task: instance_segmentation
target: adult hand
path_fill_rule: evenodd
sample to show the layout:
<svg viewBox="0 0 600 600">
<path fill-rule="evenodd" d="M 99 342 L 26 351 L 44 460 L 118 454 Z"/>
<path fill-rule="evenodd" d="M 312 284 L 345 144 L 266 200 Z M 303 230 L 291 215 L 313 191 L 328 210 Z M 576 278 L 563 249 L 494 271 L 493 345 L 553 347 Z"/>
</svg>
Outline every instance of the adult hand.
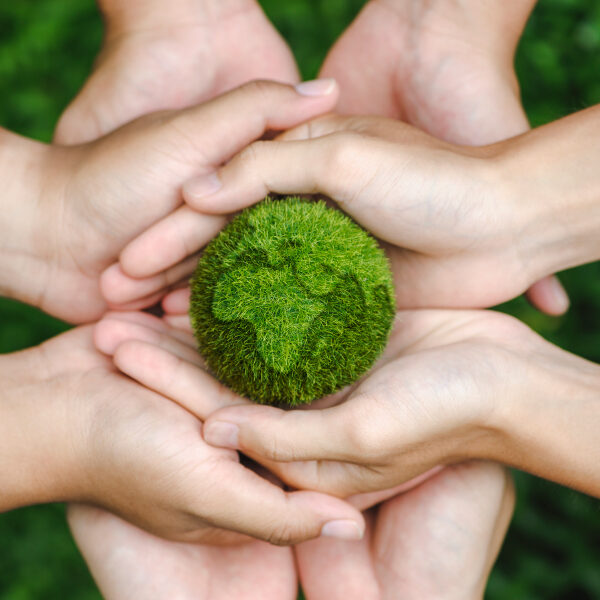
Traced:
<svg viewBox="0 0 600 600">
<path fill-rule="evenodd" d="M 323 117 L 282 135 L 278 141 L 258 142 L 248 147 L 217 173 L 220 183 L 209 191 L 193 181 L 183 188 L 188 204 L 204 214 L 224 214 L 238 210 L 262 199 L 268 193 L 323 193 L 337 202 L 352 217 L 389 245 L 399 307 L 488 307 L 515 297 L 544 275 L 600 257 L 596 233 L 600 224 L 599 182 L 596 172 L 597 149 L 591 143 L 581 142 L 581 135 L 598 127 L 599 108 L 591 108 L 521 136 L 493 146 L 477 148 L 449 145 L 403 123 L 375 117 Z"/>
<path fill-rule="evenodd" d="M 482 462 L 468 462 L 444 469 L 417 487 L 383 503 L 366 514 L 367 528 L 365 538 L 359 542 L 343 542 L 331 540 L 314 540 L 297 545 L 294 549 L 300 578 L 307 600 L 339 600 L 354 598 L 386 600 L 400 597 L 407 600 L 471 600 L 482 598 L 489 573 L 494 563 L 510 521 L 514 505 L 514 488 L 507 472 L 498 465 Z"/>
<path fill-rule="evenodd" d="M 371 0 L 330 51 L 321 70 L 321 76 L 336 78 L 342 91 L 338 112 L 345 114 L 370 114 L 399 118 L 441 139 L 459 144 L 479 146 L 496 142 L 525 132 L 530 128 L 520 100 L 518 80 L 514 71 L 514 53 L 521 34 L 536 0 L 525 0 L 508 6 L 496 1 L 468 0 L 464 2 L 446 2 L 438 0 L 426 3 L 421 0 Z M 550 314 L 561 314 L 568 309 L 568 298 L 557 277 L 546 277 L 532 286 L 526 294 L 533 305 Z"/>
<path fill-rule="evenodd" d="M 166 342 L 176 355 L 171 358 L 180 372 L 194 368 L 193 397 L 188 405 L 182 407 L 124 376 L 109 359 L 94 349 L 93 327 L 82 327 L 56 337 L 39 347 L 1 359 L 3 388 L 0 406 L 0 440 L 3 463 L 0 511 L 39 502 L 74 501 L 98 505 L 153 533 L 172 540 L 209 543 L 223 537 L 223 529 L 280 544 L 290 544 L 323 534 L 360 538 L 364 524 L 360 513 L 341 500 L 313 492 L 286 492 L 240 464 L 237 453 L 210 448 L 202 439 L 202 424 L 192 413 L 204 417 L 218 407 L 242 401 L 202 370 L 198 352 L 170 337 Z M 122 331 L 128 327 L 149 327 L 158 340 L 165 338 L 165 327 L 158 319 L 144 314 L 128 314 L 99 323 L 95 331 L 95 343 L 110 352 L 118 343 Z M 142 350 L 136 357 L 136 364 L 152 363 L 153 354 Z M 177 388 L 177 371 L 174 378 L 170 385 Z M 114 358 L 118 365 L 121 355 L 118 351 Z"/>
<path fill-rule="evenodd" d="M 367 512 L 367 541 L 347 544 L 303 543 L 294 548 L 306 598 L 321 598 L 325 592 L 341 598 L 348 591 L 365 598 L 392 597 L 400 585 L 405 594 L 426 598 L 431 597 L 443 586 L 452 592 L 452 598 L 468 598 L 480 596 L 509 521 L 513 502 L 512 486 L 506 472 L 494 464 L 469 463 L 441 470 L 437 468 L 422 477 L 390 490 L 357 495 L 349 500 L 362 511 L 393 496 L 380 507 Z M 198 366 L 185 364 L 177 355 L 193 351 L 192 340 L 161 324 L 161 335 L 157 334 L 153 319 L 110 314 L 103 322 L 106 327 L 111 321 L 112 339 L 109 349 L 116 354 L 119 367 L 138 382 L 160 392 L 168 393 L 171 399 L 188 406 L 197 394 L 196 373 Z M 103 554 L 93 553 L 93 536 L 84 551 L 102 589 L 123 584 L 119 576 L 120 569 L 113 570 Z M 193 561 L 218 560 L 220 550 L 204 548 L 200 551 L 189 549 L 187 561 L 183 563 L 181 581 L 207 576 Z M 136 534 L 125 525 L 107 516 L 98 515 L 99 521 L 112 520 L 108 540 L 135 550 L 140 532 Z M 348 391 L 318 402 L 308 409 L 314 410 L 343 401 Z M 161 543 L 160 549 L 166 556 L 168 576 L 170 559 L 182 545 Z M 80 523 L 80 536 L 98 528 L 88 519 Z M 142 569 L 152 559 L 157 542 L 147 539 L 148 561 L 142 561 Z M 148 583 L 163 581 L 156 572 L 148 577 Z M 137 598 L 145 588 L 136 580 L 130 583 L 137 588 Z M 383 596 L 373 594 L 375 589 L 381 589 Z M 153 359 L 140 361 L 140 355 Z M 101 553 L 107 544 L 100 542 Z M 119 538 L 110 535 L 119 530 Z"/>
<path fill-rule="evenodd" d="M 182 108 L 203 102 L 251 80 L 270 79 L 288 83 L 298 83 L 298 71 L 289 48 L 268 20 L 255 0 L 174 0 L 167 6 L 160 0 L 98 0 L 105 18 L 106 30 L 103 47 L 93 72 L 81 91 L 61 117 L 55 133 L 55 142 L 63 144 L 77 144 L 95 139 L 142 115 L 161 110 Z"/>
<path fill-rule="evenodd" d="M 292 549 L 279 547 L 260 541 L 249 541 L 232 545 L 215 545 L 219 540 L 212 540 L 212 545 L 178 543 L 158 538 L 139 529 L 109 512 L 85 505 L 71 505 L 68 510 L 69 525 L 76 541 L 104 598 L 108 600 L 161 600 L 174 597 L 180 600 L 232 600 L 297 600 L 297 578 Z"/>
<path fill-rule="evenodd" d="M 180 189 L 182 183 L 197 173 L 210 172 L 267 130 L 283 129 L 333 108 L 337 98 L 337 89 L 333 81 L 300 83 L 299 89 L 271 82 L 253 82 L 200 106 L 177 112 L 156 113 L 142 118 L 95 142 L 75 147 L 48 147 L 7 134 L 6 149 L 23 151 L 21 171 L 26 171 L 27 193 L 22 192 L 23 198 L 7 197 L 7 234 L 0 237 L 2 273 L 14 274 L 21 288 L 11 294 L 73 323 L 95 320 L 106 311 L 106 298 L 111 305 L 129 308 L 151 306 L 173 284 L 188 277 L 195 267 L 195 253 L 222 228 L 225 218 L 202 216 L 184 207 L 172 214 L 167 223 L 169 244 L 147 245 L 142 236 L 132 248 L 125 248 L 129 242 L 182 204 Z M 176 263 L 188 257 L 173 269 L 163 271 L 155 266 L 162 261 Z M 100 275 L 121 256 L 121 263 L 108 270 L 100 283 Z M 8 152 L 7 169 L 17 160 Z"/>
<path fill-rule="evenodd" d="M 401 312 L 383 359 L 341 405 L 317 411 L 287 411 L 265 406 L 236 406 L 211 413 L 203 428 L 204 439 L 215 446 L 240 450 L 278 474 L 287 483 L 297 488 L 318 490 L 344 497 L 357 493 L 391 488 L 439 464 L 453 464 L 476 457 L 506 463 L 592 494 L 600 495 L 597 434 L 600 423 L 600 367 L 560 350 L 511 317 L 488 311 L 427 311 Z"/>
</svg>

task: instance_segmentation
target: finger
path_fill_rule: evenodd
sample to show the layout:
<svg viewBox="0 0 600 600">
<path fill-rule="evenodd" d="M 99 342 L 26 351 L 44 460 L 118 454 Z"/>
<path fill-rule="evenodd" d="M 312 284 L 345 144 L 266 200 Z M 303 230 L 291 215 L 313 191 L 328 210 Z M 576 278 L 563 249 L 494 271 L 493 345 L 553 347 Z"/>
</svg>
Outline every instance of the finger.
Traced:
<svg viewBox="0 0 600 600">
<path fill-rule="evenodd" d="M 403 206 L 401 192 L 416 184 L 422 187 L 419 168 L 407 169 L 417 162 L 418 152 L 408 152 L 405 147 L 387 141 L 344 131 L 309 141 L 263 141 L 252 144 L 234 158 L 215 175 L 219 181 L 219 187 L 208 188 L 204 181 L 196 180 L 185 182 L 183 189 L 184 200 L 194 209 L 208 214 L 227 214 L 247 207 L 259 201 L 271 192 L 279 194 L 322 194 L 334 200 L 363 226 L 381 239 L 395 243 L 400 239 L 408 247 L 422 247 L 425 203 L 415 202 Z"/>
<path fill-rule="evenodd" d="M 563 315 L 569 309 L 570 301 L 567 293 L 557 276 L 548 276 L 533 284 L 526 293 L 526 297 L 530 303 L 541 311 L 550 315 L 557 316 Z"/>
<path fill-rule="evenodd" d="M 292 141 L 311 140 L 342 132 L 354 133 L 398 143 L 408 143 L 422 146 L 429 146 L 438 148 L 445 145 L 449 148 L 455 148 L 406 123 L 376 116 L 359 116 L 351 117 L 332 114 L 316 118 L 285 131 L 278 135 L 276 139 L 280 141 Z"/>
<path fill-rule="evenodd" d="M 217 185 L 209 186 L 206 178 L 190 180 L 183 185 L 183 195 L 186 202 L 196 210 L 211 214 L 226 214 L 240 210 L 259 201 L 271 192 L 282 194 L 324 194 L 336 200 L 348 195 L 349 188 L 335 163 L 343 147 L 350 149 L 350 139 L 342 134 L 334 135 L 308 141 L 266 141 L 254 143 L 235 157 L 216 174 L 210 174 L 210 182 L 218 181 Z M 361 172 L 354 169 L 354 175 Z"/>
<path fill-rule="evenodd" d="M 363 511 L 400 494 L 402 494 L 417 487 L 441 471 L 445 466 L 436 466 L 428 471 L 410 480 L 392 488 L 379 491 L 356 494 L 346 499 L 359 510 Z"/>
<path fill-rule="evenodd" d="M 190 337 L 182 332 L 161 332 L 142 324 L 108 317 L 103 319 L 94 328 L 94 343 L 100 351 L 108 355 L 113 355 L 121 344 L 133 340 L 141 341 L 158 346 L 181 357 L 195 364 L 202 365 L 203 361 L 200 355 L 190 342 L 178 340 L 177 336 Z"/>
<path fill-rule="evenodd" d="M 315 492 L 302 491 L 285 492 L 235 461 L 225 461 L 219 465 L 218 475 L 212 481 L 201 480 L 203 493 L 199 494 L 199 514 L 210 515 L 210 521 L 215 526 L 236 531 L 279 545 L 290 545 L 321 536 L 350 540 L 361 539 L 366 527 L 361 513 L 343 500 Z"/>
<path fill-rule="evenodd" d="M 167 289 L 188 278 L 193 272 L 200 256 L 196 254 L 171 268 L 156 275 L 141 279 L 136 279 L 129 276 L 123 271 L 119 263 L 110 266 L 102 274 L 100 280 L 100 288 L 103 295 L 111 306 L 122 306 L 138 302 L 143 299 L 152 298 L 156 295 L 165 294 Z"/>
<path fill-rule="evenodd" d="M 186 332 L 179 330 L 173 330 L 163 319 L 146 312 L 136 311 L 112 311 L 107 313 L 99 323 L 104 323 L 108 320 L 134 324 L 174 338 L 192 348 L 196 349 L 196 344 L 193 336 Z"/>
<path fill-rule="evenodd" d="M 372 553 L 372 533 L 376 515 L 373 510 L 364 514 L 367 527 L 363 541 L 350 543 L 340 540 L 318 538 L 297 545 L 294 549 L 298 571 L 305 597 L 309 600 L 349 600 L 354 599 L 369 600 L 398 598 L 392 593 L 386 595 L 377 576 L 378 566 Z"/>
<path fill-rule="evenodd" d="M 143 341 L 126 341 L 118 346 L 114 354 L 114 363 L 121 371 L 147 388 L 151 389 L 177 403 L 203 421 L 210 413 L 221 408 L 250 402 L 228 389 L 205 371 L 199 357 L 189 356 L 184 347 L 170 343 L 167 347 Z"/>
<path fill-rule="evenodd" d="M 339 96 L 339 89 L 334 79 L 325 79 L 300 84 L 292 86 L 272 81 L 253 81 L 199 106 L 179 112 L 171 121 L 178 136 L 182 132 L 197 143 L 204 164 L 216 167 L 253 141 L 260 138 L 267 130 L 283 130 L 295 126 L 316 116 L 330 111 L 334 108 Z"/>
<path fill-rule="evenodd" d="M 186 206 L 182 206 L 147 230 L 125 247 L 120 256 L 119 263 L 123 274 L 132 278 L 140 279 L 158 275 L 175 265 L 197 252 L 216 236 L 226 223 L 226 218 L 200 214 Z"/>
<path fill-rule="evenodd" d="M 193 333 L 190 317 L 186 314 L 187 315 L 166 315 L 163 317 L 164 321 L 170 325 L 173 329 L 189 333 Z"/>
<path fill-rule="evenodd" d="M 164 311 L 170 315 L 188 315 L 189 310 L 191 291 L 189 287 L 188 287 L 171 292 L 165 296 L 162 302 L 162 307 Z"/>
<path fill-rule="evenodd" d="M 252 458 L 259 457 L 278 462 L 324 460 L 359 462 L 363 459 L 358 443 L 361 433 L 365 433 L 369 425 L 358 415 L 356 409 L 361 403 L 353 400 L 334 407 L 321 410 L 307 411 L 294 410 L 286 411 L 272 407 L 255 405 L 236 407 L 219 411 L 211 416 L 205 425 L 203 434 L 205 441 L 214 446 L 240 450 L 249 454 Z M 356 427 L 356 423 L 361 423 L 360 427 Z"/>
</svg>

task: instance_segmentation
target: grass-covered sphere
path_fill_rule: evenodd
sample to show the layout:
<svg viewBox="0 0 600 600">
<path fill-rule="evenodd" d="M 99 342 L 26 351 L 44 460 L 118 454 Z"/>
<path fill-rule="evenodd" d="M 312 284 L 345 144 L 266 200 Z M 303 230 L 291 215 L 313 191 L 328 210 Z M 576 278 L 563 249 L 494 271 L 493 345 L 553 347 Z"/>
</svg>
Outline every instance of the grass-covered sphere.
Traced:
<svg viewBox="0 0 600 600">
<path fill-rule="evenodd" d="M 290 198 L 282 200 L 266 200 L 238 215 L 206 248 L 191 281 L 191 319 L 200 350 L 214 374 L 232 390 L 259 403 L 296 405 L 310 402 L 354 382 L 370 368 L 385 346 L 395 312 L 392 278 L 385 254 L 374 239 L 342 212 L 327 207 L 325 203 Z"/>
</svg>

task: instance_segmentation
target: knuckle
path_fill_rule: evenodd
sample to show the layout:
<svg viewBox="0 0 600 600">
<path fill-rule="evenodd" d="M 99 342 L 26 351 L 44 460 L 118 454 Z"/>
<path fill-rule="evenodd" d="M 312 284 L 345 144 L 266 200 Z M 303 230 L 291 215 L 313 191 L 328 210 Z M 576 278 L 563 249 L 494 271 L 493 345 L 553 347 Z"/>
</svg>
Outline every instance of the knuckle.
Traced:
<svg viewBox="0 0 600 600">
<path fill-rule="evenodd" d="M 362 136 L 353 132 L 344 131 L 332 134 L 321 138 L 326 145 L 323 159 L 321 162 L 321 179 L 334 182 L 334 186 L 351 181 L 356 171 L 357 164 L 360 162 L 360 158 L 362 142 Z M 340 194 L 343 195 L 343 189 L 340 189 Z"/>
<path fill-rule="evenodd" d="M 265 100 L 272 99 L 273 94 L 281 91 L 289 86 L 274 81 L 257 79 L 243 85 L 242 88 L 246 93 L 256 96 Z"/>
<path fill-rule="evenodd" d="M 284 522 L 274 524 L 271 528 L 266 541 L 277 546 L 289 546 L 300 541 L 297 532 L 296 533 L 288 522 Z"/>
<path fill-rule="evenodd" d="M 355 414 L 344 422 L 343 427 L 343 434 L 346 440 L 346 444 L 349 451 L 354 459 L 359 458 L 363 461 L 370 462 L 379 459 L 382 437 L 380 428 L 374 426 L 371 422 L 370 416 L 366 410 L 361 414 Z M 374 406 L 377 399 L 363 396 L 361 403 L 364 407 Z"/>
<path fill-rule="evenodd" d="M 260 159 L 265 149 L 265 144 L 269 143 L 265 141 L 256 141 L 245 148 L 238 154 L 238 160 L 239 164 L 243 170 L 252 171 L 258 170 L 260 163 Z"/>
</svg>

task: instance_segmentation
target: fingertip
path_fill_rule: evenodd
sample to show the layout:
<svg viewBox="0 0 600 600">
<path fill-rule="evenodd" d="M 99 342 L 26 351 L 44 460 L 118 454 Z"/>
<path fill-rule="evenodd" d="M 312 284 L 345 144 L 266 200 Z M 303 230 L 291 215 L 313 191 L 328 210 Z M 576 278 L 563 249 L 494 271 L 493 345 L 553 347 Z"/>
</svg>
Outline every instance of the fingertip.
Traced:
<svg viewBox="0 0 600 600">
<path fill-rule="evenodd" d="M 166 315 L 162 318 L 166 323 L 174 329 L 185 332 L 189 333 L 193 333 L 193 329 L 189 317 L 186 315 L 178 315 L 176 316 Z"/>
<path fill-rule="evenodd" d="M 555 276 L 549 276 L 532 285 L 526 293 L 526 297 L 531 304 L 539 310 L 551 316 L 562 316 L 567 312 L 570 306 L 570 299 L 565 289 L 559 279 Z"/>
<path fill-rule="evenodd" d="M 136 340 L 151 342 L 155 340 L 157 335 L 155 331 L 150 328 L 140 324 L 111 317 L 106 317 L 96 324 L 93 335 L 95 345 L 98 350 L 108 355 L 114 355 L 119 346 L 127 341 Z"/>
</svg>

